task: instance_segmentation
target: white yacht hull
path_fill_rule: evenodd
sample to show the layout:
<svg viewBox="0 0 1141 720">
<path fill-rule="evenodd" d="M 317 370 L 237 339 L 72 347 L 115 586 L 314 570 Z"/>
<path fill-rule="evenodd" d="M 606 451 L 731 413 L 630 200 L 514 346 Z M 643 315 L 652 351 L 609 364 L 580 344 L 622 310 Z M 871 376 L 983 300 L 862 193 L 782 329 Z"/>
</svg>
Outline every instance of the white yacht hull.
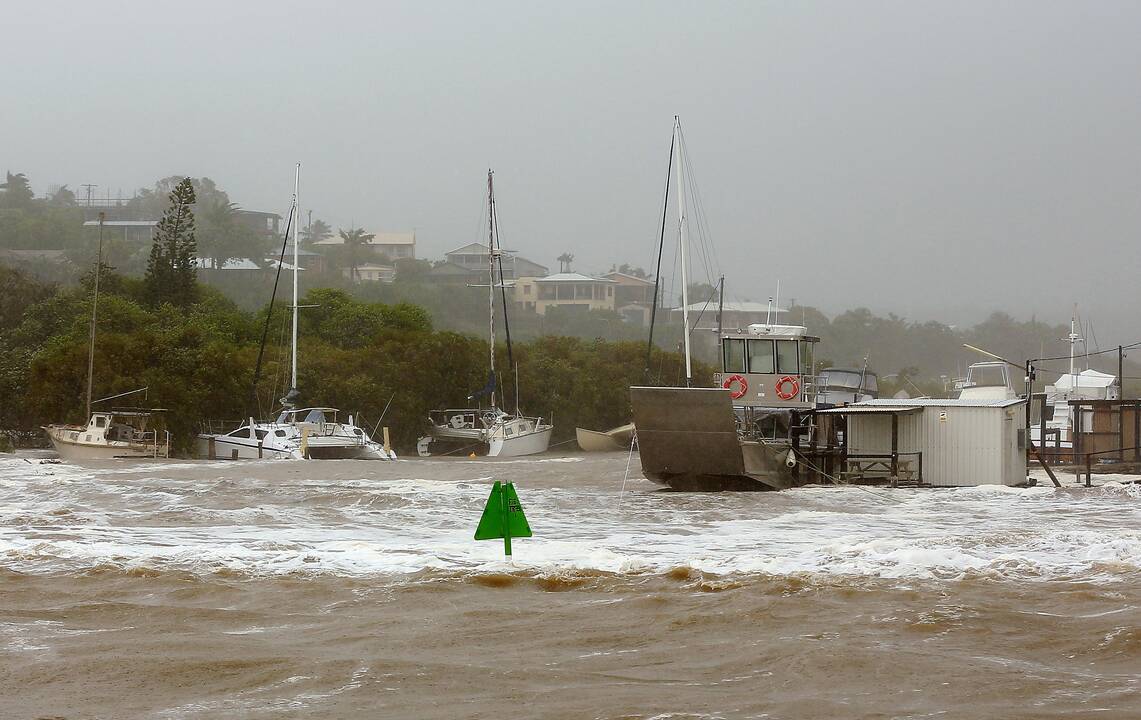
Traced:
<svg viewBox="0 0 1141 720">
<path fill-rule="evenodd" d="M 513 436 L 508 438 L 494 437 L 488 441 L 488 457 L 515 457 L 531 455 L 545 452 L 548 448 L 553 428 L 549 426 L 541 426 L 537 429 L 528 433 Z"/>
<path fill-rule="evenodd" d="M 197 456 L 204 459 L 245 460 L 301 459 L 301 454 L 298 448 L 292 447 L 267 447 L 263 444 L 248 438 L 230 438 L 225 436 L 205 435 L 198 435 L 197 440 Z"/>
</svg>

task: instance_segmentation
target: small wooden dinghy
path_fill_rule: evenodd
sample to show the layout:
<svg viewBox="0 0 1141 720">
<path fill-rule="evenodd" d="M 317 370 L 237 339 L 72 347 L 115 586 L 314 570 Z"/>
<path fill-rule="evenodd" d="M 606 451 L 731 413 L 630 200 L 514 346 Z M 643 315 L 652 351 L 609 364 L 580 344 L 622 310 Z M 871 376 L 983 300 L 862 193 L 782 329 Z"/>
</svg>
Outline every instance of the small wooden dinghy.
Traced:
<svg viewBox="0 0 1141 720">
<path fill-rule="evenodd" d="M 578 445 L 582 450 L 590 452 L 616 451 L 629 448 L 634 431 L 634 424 L 628 424 L 603 432 L 593 431 L 580 428 L 576 428 L 576 434 Z"/>
</svg>

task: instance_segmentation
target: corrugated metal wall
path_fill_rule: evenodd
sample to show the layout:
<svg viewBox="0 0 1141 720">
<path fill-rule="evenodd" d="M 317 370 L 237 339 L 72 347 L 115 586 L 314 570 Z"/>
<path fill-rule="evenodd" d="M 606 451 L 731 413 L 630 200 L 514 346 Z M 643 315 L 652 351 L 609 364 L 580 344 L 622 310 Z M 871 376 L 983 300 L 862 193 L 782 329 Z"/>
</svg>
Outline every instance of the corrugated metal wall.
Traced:
<svg viewBox="0 0 1141 720">
<path fill-rule="evenodd" d="M 923 481 L 936 486 L 969 486 L 985 484 L 1016 485 L 1026 481 L 1025 448 L 1019 448 L 1018 430 L 1023 428 L 1025 405 L 1016 405 L 1009 407 L 929 406 L 899 417 L 899 453 L 921 451 L 923 455 Z M 891 417 L 879 414 L 854 414 L 848 418 L 849 453 L 891 453 Z"/>
</svg>

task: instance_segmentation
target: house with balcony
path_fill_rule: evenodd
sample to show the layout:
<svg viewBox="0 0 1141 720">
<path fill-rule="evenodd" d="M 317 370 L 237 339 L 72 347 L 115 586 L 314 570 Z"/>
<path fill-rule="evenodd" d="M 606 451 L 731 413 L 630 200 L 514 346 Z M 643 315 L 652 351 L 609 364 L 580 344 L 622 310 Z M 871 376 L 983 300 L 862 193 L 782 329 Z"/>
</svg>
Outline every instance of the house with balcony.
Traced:
<svg viewBox="0 0 1141 720">
<path fill-rule="evenodd" d="M 616 281 L 604 278 L 595 278 L 572 272 L 563 272 L 542 277 L 519 277 L 514 283 L 514 300 L 524 310 L 533 311 L 540 315 L 545 315 L 551 307 L 566 307 L 585 312 L 592 310 L 615 310 L 615 295 Z"/>
</svg>

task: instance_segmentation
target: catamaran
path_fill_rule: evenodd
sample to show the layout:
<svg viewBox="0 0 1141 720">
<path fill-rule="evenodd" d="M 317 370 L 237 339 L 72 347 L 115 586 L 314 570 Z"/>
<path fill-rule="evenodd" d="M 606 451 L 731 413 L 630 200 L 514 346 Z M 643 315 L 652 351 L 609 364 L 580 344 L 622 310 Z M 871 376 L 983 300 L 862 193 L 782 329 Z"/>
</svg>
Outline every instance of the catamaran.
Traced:
<svg viewBox="0 0 1141 720">
<path fill-rule="evenodd" d="M 89 421 L 86 425 L 54 424 L 43 427 L 55 449 L 64 460 L 80 460 L 122 458 L 146 458 L 169 457 L 170 433 L 149 426 L 152 416 L 162 411 L 136 408 L 116 408 L 109 411 L 92 411 L 92 405 L 144 391 L 146 388 L 92 401 L 98 301 L 102 259 L 103 229 L 104 214 L 99 215 L 99 242 L 93 284 L 93 300 L 90 326 L 86 399 L 86 413 Z"/>
<path fill-rule="evenodd" d="M 493 184 L 493 172 L 488 170 L 488 232 L 490 370 L 489 379 L 485 387 L 468 398 L 470 400 L 488 395 L 491 407 L 457 408 L 429 412 L 429 433 L 419 439 L 417 450 L 424 458 L 445 447 L 455 452 L 480 448 L 490 457 L 524 456 L 544 452 L 548 449 L 553 425 L 539 417 L 524 416 L 519 409 L 519 393 L 516 368 L 513 361 L 507 314 L 506 288 L 502 265 L 502 251 L 498 241 Z M 497 406 L 495 359 L 495 291 L 498 286 L 502 301 L 509 366 L 516 371 L 515 412 L 511 414 Z M 498 285 L 495 277 L 498 265 Z"/>
<path fill-rule="evenodd" d="M 394 460 L 396 455 L 387 442 L 381 443 L 373 440 L 363 428 L 356 426 L 352 414 L 345 423 L 337 420 L 338 409 L 328 407 L 298 407 L 299 392 L 297 388 L 298 352 L 298 290 L 299 236 L 298 207 L 300 162 L 295 171 L 295 188 L 289 218 L 293 232 L 293 261 L 291 363 L 290 390 L 280 400 L 282 407 L 274 421 L 260 422 L 251 417 L 236 429 L 226 433 L 203 432 L 197 436 L 198 456 L 210 459 L 365 459 Z M 287 224 L 286 237 L 290 234 Z"/>
</svg>

